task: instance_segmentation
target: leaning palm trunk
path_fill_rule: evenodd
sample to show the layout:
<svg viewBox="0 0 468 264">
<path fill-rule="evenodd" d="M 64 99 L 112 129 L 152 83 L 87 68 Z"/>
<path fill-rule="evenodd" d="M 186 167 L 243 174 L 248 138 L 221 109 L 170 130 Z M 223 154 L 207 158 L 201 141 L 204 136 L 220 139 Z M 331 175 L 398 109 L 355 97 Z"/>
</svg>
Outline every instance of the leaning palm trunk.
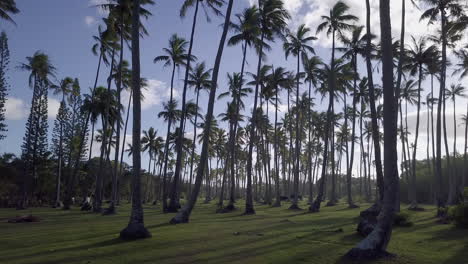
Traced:
<svg viewBox="0 0 468 264">
<path fill-rule="evenodd" d="M 194 133 L 192 143 L 191 155 L 190 160 L 190 166 L 189 181 L 188 192 L 188 196 L 190 196 L 192 188 L 193 170 L 194 159 L 195 153 L 196 142 L 197 130 L 198 110 L 199 103 L 199 99 L 200 87 L 196 87 L 196 109 L 194 123 Z"/>
<path fill-rule="evenodd" d="M 449 188 L 447 202 L 448 205 L 452 205 L 456 203 L 455 169 L 455 165 L 456 163 L 455 158 L 455 154 L 454 153 L 453 165 L 451 160 L 450 153 L 448 143 L 447 133 L 446 118 L 446 98 L 445 89 L 443 92 L 443 111 L 443 121 L 442 126 L 443 124 L 444 143 L 446 155 L 447 165 L 447 172 L 449 183 Z"/>
<path fill-rule="evenodd" d="M 464 161 L 463 166 L 463 170 L 461 186 L 463 188 L 465 188 L 467 173 L 467 166 L 468 158 L 467 154 L 468 142 L 468 104 L 467 107 L 467 112 L 466 116 L 467 120 L 465 120 L 465 130 L 464 141 L 465 139 L 464 148 L 464 152 L 463 159 Z"/>
<path fill-rule="evenodd" d="M 179 127 L 179 132 L 177 136 L 176 143 L 176 155 L 177 153 L 176 162 L 173 182 L 172 184 L 170 198 L 170 203 L 167 209 L 168 212 L 177 212 L 180 205 L 179 198 L 179 185 L 182 163 L 182 150 L 185 127 L 186 107 L 186 95 L 188 83 L 189 73 L 191 69 L 190 65 L 192 58 L 192 52 L 197 19 L 198 12 L 199 6 L 199 2 L 200 1 L 196 0 L 195 9 L 193 20 L 191 35 L 188 53 L 187 59 L 186 68 L 183 91 L 182 94 L 182 109 Z"/>
<path fill-rule="evenodd" d="M 275 183 L 276 199 L 274 205 L 273 203 L 273 207 L 279 207 L 281 206 L 280 187 L 279 169 L 279 165 L 278 140 L 278 133 L 277 126 L 278 120 L 277 122 L 278 116 L 278 89 L 279 88 L 275 89 L 275 115 L 274 136 L 274 149 L 275 155 L 274 159 Z M 310 94 L 309 92 L 309 96 L 310 98 Z"/>
<path fill-rule="evenodd" d="M 234 0 L 229 0 L 229 1 L 226 13 L 222 36 L 219 45 L 213 70 L 212 80 L 206 117 L 202 149 L 199 166 L 198 166 L 195 184 L 191 193 L 190 199 L 187 203 L 170 222 L 174 224 L 181 223 L 187 223 L 197 200 L 202 182 L 205 167 L 203 165 L 207 162 L 208 158 L 209 136 L 211 129 L 211 125 L 213 117 L 214 104 L 215 100 L 218 77 L 220 65 L 229 27 L 232 9 Z"/>
<path fill-rule="evenodd" d="M 399 190 L 397 155 L 397 126 L 395 94 L 393 82 L 392 45 L 390 15 L 390 8 L 388 0 L 380 0 L 381 41 L 382 45 L 382 49 L 384 108 L 384 151 L 385 187 L 385 193 L 383 194 L 382 207 L 377 225 L 370 234 L 355 247 L 348 252 L 347 256 L 356 259 L 366 259 L 378 257 L 387 254 L 386 249 L 389 243 L 392 231 L 392 227 L 395 210 L 395 200 Z M 370 7 L 369 0 L 366 0 L 367 14 L 367 24 L 369 27 L 370 21 Z"/>
<path fill-rule="evenodd" d="M 132 136 L 133 156 L 132 154 L 133 164 L 132 193 L 132 208 L 128 226 L 120 232 L 120 237 L 123 239 L 138 239 L 150 237 L 151 235 L 148 230 L 144 227 L 143 210 L 141 202 L 141 143 L 140 139 L 141 129 L 141 103 L 140 70 L 139 24 L 140 24 L 139 14 L 140 6 L 140 0 L 134 0 L 133 3 L 132 26 L 132 68 L 133 72 L 132 76 L 133 100 L 133 127 Z"/>
</svg>

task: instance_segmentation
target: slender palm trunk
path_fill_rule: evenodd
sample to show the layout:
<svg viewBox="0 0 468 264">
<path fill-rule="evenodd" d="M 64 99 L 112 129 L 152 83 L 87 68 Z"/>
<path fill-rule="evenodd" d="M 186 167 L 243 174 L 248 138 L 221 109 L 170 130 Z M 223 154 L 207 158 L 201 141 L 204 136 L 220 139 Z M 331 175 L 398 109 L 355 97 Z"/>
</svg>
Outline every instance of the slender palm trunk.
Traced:
<svg viewBox="0 0 468 264">
<path fill-rule="evenodd" d="M 177 136 L 176 149 L 176 153 L 177 153 L 174 177 L 171 190 L 169 207 L 167 208 L 169 212 L 177 212 L 179 207 L 179 198 L 178 194 L 180 177 L 182 165 L 182 144 L 184 135 L 185 127 L 184 127 L 186 115 L 186 95 L 188 83 L 189 73 L 191 68 L 190 66 L 195 33 L 197 18 L 199 6 L 199 0 L 196 0 L 190 41 L 187 60 L 183 91 L 182 94 L 182 109 L 180 122 L 179 127 L 179 132 Z"/>
<path fill-rule="evenodd" d="M 200 189 L 204 172 L 204 168 L 203 164 L 205 164 L 208 158 L 209 136 L 211 129 L 211 123 L 213 118 L 213 114 L 219 70 L 222 56 L 229 27 L 232 9 L 234 0 L 229 0 L 224 23 L 222 36 L 219 45 L 213 70 L 212 81 L 208 104 L 208 108 L 206 116 L 204 135 L 200 160 L 201 166 L 198 166 L 195 184 L 191 194 L 190 199 L 187 203 L 170 222 L 174 224 L 181 223 L 188 223 L 190 215 L 195 205 Z"/>
<path fill-rule="evenodd" d="M 356 207 L 352 199 L 352 173 L 354 158 L 354 152 L 356 127 L 356 108 L 358 96 L 357 95 L 357 55 L 354 56 L 353 64 L 355 76 L 353 82 L 353 100 L 352 121 L 351 144 L 351 148 L 350 153 L 349 164 L 347 167 L 346 183 L 347 185 L 347 195 L 348 207 L 352 208 Z"/>
<path fill-rule="evenodd" d="M 279 88 L 277 87 L 276 86 L 275 93 L 275 115 L 274 136 L 274 152 L 275 154 L 274 159 L 275 183 L 276 199 L 274 205 L 273 203 L 273 207 L 280 207 L 281 205 L 280 188 L 279 165 L 279 161 L 278 144 L 279 146 L 278 139 L 278 131 L 277 127 L 278 123 L 278 92 Z"/>
<path fill-rule="evenodd" d="M 111 61 L 110 73 L 109 74 L 107 92 L 108 94 L 106 102 L 105 110 L 102 127 L 103 132 L 102 136 L 101 149 L 102 149 L 99 161 L 99 167 L 98 172 L 96 176 L 96 181 L 95 198 L 93 201 L 93 212 L 100 213 L 102 205 L 102 193 L 103 179 L 104 159 L 104 155 L 106 147 L 108 143 L 108 135 L 111 142 L 112 138 L 112 133 L 108 134 L 107 132 L 109 127 L 110 119 L 110 100 L 112 80 L 112 75 L 115 59 L 114 61 L 115 51 L 115 47 L 112 52 Z"/>
<path fill-rule="evenodd" d="M 132 135 L 133 157 L 132 202 L 132 208 L 128 226 L 120 232 L 120 237 L 123 239 L 137 239 L 150 237 L 151 235 L 144 226 L 143 211 L 141 200 L 141 170 L 141 143 L 140 139 L 141 129 L 141 105 L 140 74 L 140 62 L 139 31 L 140 20 L 139 18 L 140 0 L 134 0 L 133 3 L 132 28 L 132 86 L 134 91 L 133 94 L 133 128 Z"/>
<path fill-rule="evenodd" d="M 449 183 L 449 188 L 447 201 L 448 205 L 452 205 L 456 203 L 456 196 L 455 175 L 455 170 L 454 168 L 456 163 L 455 158 L 455 154 L 454 156 L 453 163 L 452 165 L 452 160 L 450 156 L 450 153 L 448 143 L 447 127 L 446 122 L 446 98 L 445 89 L 443 92 L 443 121 L 442 126 L 443 124 L 444 143 L 446 155 L 447 163 L 447 172 Z"/>
<path fill-rule="evenodd" d="M 198 113 L 199 99 L 200 87 L 196 87 L 196 110 L 194 122 L 194 134 L 192 142 L 193 142 L 191 151 L 190 164 L 190 171 L 189 178 L 190 176 L 189 182 L 188 195 L 189 197 L 192 189 L 193 169 L 194 160 L 196 144 L 197 129 Z"/>
<path fill-rule="evenodd" d="M 465 120 L 465 133 L 464 137 L 465 141 L 464 146 L 464 152 L 463 161 L 464 159 L 463 168 L 462 178 L 461 187 L 464 189 L 466 185 L 467 171 L 467 167 L 468 157 L 467 153 L 468 143 L 468 103 L 467 106 L 467 112 L 466 116 L 467 120 Z"/>
<path fill-rule="evenodd" d="M 91 135 L 89 151 L 88 163 L 89 163 L 92 157 L 92 150 L 94 139 L 94 132 L 95 122 L 92 122 L 91 125 Z"/>
<path fill-rule="evenodd" d="M 422 66 L 420 63 L 419 68 L 418 90 L 417 108 L 416 129 L 415 136 L 415 140 L 412 161 L 413 159 L 412 166 L 412 175 L 411 179 L 410 196 L 410 209 L 417 209 L 418 205 L 417 206 L 416 187 L 416 158 L 417 146 L 419 134 L 420 113 L 421 103 L 421 93 L 422 71 Z"/>
<path fill-rule="evenodd" d="M 299 96 L 300 84 L 300 73 L 299 75 L 300 67 L 300 51 L 297 55 L 297 59 L 296 94 L 296 128 L 295 151 L 295 158 L 294 163 L 295 161 L 294 180 L 294 192 L 293 190 L 294 195 L 293 199 L 292 204 L 289 209 L 300 209 L 298 205 L 299 185 L 300 156 L 301 147 L 300 136 L 300 120 L 299 113 L 300 111 L 299 106 L 300 94 Z"/>
<path fill-rule="evenodd" d="M 168 164 L 169 144 L 169 140 L 170 132 L 172 124 L 172 114 L 169 113 L 167 131 L 165 143 L 164 158 L 164 164 L 163 168 L 164 172 L 163 177 L 163 212 L 168 212 L 167 197 L 167 174 Z M 172 69 L 171 86 L 170 99 L 169 103 L 172 103 L 173 99 L 174 76 L 175 76 L 176 65 L 174 64 Z"/>
<path fill-rule="evenodd" d="M 126 136 L 128 125 L 130 110 L 131 103 L 133 94 L 133 89 L 131 89 L 130 92 L 127 109 L 126 122 L 125 120 L 122 147 L 121 151 L 120 160 L 119 177 L 119 179 L 123 172 L 123 157 L 125 150 Z"/>
</svg>

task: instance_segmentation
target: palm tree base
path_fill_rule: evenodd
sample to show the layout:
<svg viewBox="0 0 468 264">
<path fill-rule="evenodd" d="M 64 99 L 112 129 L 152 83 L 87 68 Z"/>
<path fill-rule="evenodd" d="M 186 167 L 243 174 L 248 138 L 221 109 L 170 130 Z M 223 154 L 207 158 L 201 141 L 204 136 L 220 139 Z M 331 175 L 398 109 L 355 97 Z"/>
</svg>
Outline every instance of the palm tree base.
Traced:
<svg viewBox="0 0 468 264">
<path fill-rule="evenodd" d="M 166 209 L 165 207 L 165 213 L 177 213 L 179 208 L 177 207 L 179 206 L 173 205 L 174 206 L 169 205 Z"/>
<path fill-rule="evenodd" d="M 352 209 L 359 208 L 359 206 L 353 203 L 350 203 L 348 206 L 349 209 Z"/>
<path fill-rule="evenodd" d="M 223 209 L 222 205 L 216 212 L 219 213 L 227 213 L 237 210 L 237 209 L 234 204 L 231 203 L 229 204 L 225 207 Z"/>
<path fill-rule="evenodd" d="M 120 238 L 124 240 L 134 240 L 147 238 L 151 237 L 151 233 L 146 229 L 142 223 L 129 223 L 129 225 L 124 229 L 120 232 Z"/>
<path fill-rule="evenodd" d="M 297 204 L 293 204 L 287 209 L 290 210 L 302 210 Z"/>
<path fill-rule="evenodd" d="M 251 215 L 256 214 L 254 208 L 251 206 L 246 206 L 245 210 L 243 214 L 244 215 Z"/>
<path fill-rule="evenodd" d="M 274 204 L 273 203 L 272 207 L 281 207 L 281 201 L 280 200 L 276 200 Z"/>
<path fill-rule="evenodd" d="M 115 208 L 116 207 L 112 205 L 108 208 L 104 209 L 102 214 L 105 215 L 113 215 L 117 213 Z"/>
<path fill-rule="evenodd" d="M 320 202 L 316 200 L 316 202 L 315 200 L 309 208 L 309 212 L 312 213 L 316 213 L 320 211 Z"/>
<path fill-rule="evenodd" d="M 328 207 L 336 206 L 337 203 L 334 201 L 330 201 L 325 205 Z"/>
<path fill-rule="evenodd" d="M 346 254 L 344 258 L 347 259 L 355 261 L 358 260 L 372 260 L 386 258 L 391 258 L 395 257 L 395 255 L 388 252 L 375 249 L 362 249 L 358 247 L 352 249 Z"/>
<path fill-rule="evenodd" d="M 177 213 L 177 215 L 172 218 L 169 223 L 171 224 L 175 224 L 188 223 L 189 221 L 189 213 L 185 210 L 183 209 Z"/>
<path fill-rule="evenodd" d="M 421 207 L 419 207 L 417 203 L 413 202 L 412 202 L 408 208 L 408 210 L 415 211 L 425 211 L 425 208 Z"/>
</svg>

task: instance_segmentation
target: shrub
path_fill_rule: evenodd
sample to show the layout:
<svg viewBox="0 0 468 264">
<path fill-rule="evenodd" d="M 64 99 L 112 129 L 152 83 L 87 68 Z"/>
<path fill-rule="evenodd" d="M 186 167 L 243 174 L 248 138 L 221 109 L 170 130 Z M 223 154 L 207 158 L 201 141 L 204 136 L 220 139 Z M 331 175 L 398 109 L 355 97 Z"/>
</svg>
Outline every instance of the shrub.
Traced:
<svg viewBox="0 0 468 264">
<path fill-rule="evenodd" d="M 413 224 L 410 220 L 410 216 L 408 213 L 404 212 L 399 212 L 395 214 L 394 221 L 394 226 L 404 227 L 408 227 L 413 225 Z"/>
<path fill-rule="evenodd" d="M 468 203 L 461 203 L 461 204 L 451 207 L 449 212 L 450 216 L 451 219 L 455 222 L 456 226 L 463 228 L 468 228 Z"/>
</svg>

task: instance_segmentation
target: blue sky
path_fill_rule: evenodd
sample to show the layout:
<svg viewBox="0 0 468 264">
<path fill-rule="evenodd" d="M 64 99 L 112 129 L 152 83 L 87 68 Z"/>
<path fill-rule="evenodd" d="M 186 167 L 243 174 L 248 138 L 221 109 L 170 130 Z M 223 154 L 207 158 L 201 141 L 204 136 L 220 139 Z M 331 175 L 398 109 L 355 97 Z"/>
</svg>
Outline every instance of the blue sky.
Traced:
<svg viewBox="0 0 468 264">
<path fill-rule="evenodd" d="M 98 59 L 91 54 L 92 36 L 96 34 L 102 13 L 92 6 L 104 0 L 65 1 L 61 0 L 43 0 L 39 1 L 17 1 L 21 13 L 14 16 L 17 27 L 1 20 L 0 28 L 8 33 L 11 57 L 10 70 L 8 74 L 11 87 L 8 98 L 7 121 L 8 128 L 7 139 L 0 143 L 0 152 L 11 152 L 19 154 L 32 93 L 27 82 L 29 73 L 18 71 L 15 67 L 38 49 L 48 54 L 57 70 L 57 79 L 59 80 L 67 76 L 79 78 L 83 93 L 87 92 L 93 83 Z M 166 125 L 156 117 L 161 108 L 161 103 L 168 100 L 168 93 L 170 77 L 170 69 L 162 67 L 162 64 L 153 65 L 153 58 L 162 53 L 162 48 L 167 46 L 168 38 L 175 33 L 185 38 L 189 37 L 192 13 L 188 13 L 186 18 L 181 20 L 178 14 L 183 0 L 157 0 L 155 6 L 149 8 L 154 15 L 145 23 L 150 35 L 141 40 L 141 60 L 142 76 L 150 80 L 150 87 L 145 93 L 147 99 L 143 104 L 143 129 L 147 129 L 151 126 L 158 130 L 159 135 L 165 136 Z M 202 61 L 206 61 L 207 66 L 212 66 L 219 41 L 222 19 L 212 16 L 212 23 L 208 23 L 201 12 L 194 47 L 194 54 Z M 285 5 L 292 15 L 289 25 L 292 29 L 303 23 L 311 27 L 313 33 L 319 22 L 320 15 L 326 14 L 335 1 L 285 0 Z M 226 90 L 226 73 L 240 71 L 241 57 L 241 47 L 226 47 L 220 74 L 218 94 Z M 280 43 L 276 43 L 269 55 L 266 63 L 296 70 L 293 58 L 286 61 Z M 408 6 L 408 36 L 421 34 L 430 30 L 424 23 L 417 23 L 420 11 Z M 330 42 L 322 33 L 314 45 L 317 53 L 324 61 L 328 61 Z M 364 6 L 362 1 L 348 0 L 352 12 L 362 19 L 364 14 Z M 49 109 L 51 131 L 55 114 L 59 104 L 57 98 L 51 95 Z M 392 7 L 392 13 L 394 36 L 398 35 L 399 15 L 399 4 Z M 233 14 L 238 13 L 249 5 L 249 0 L 235 0 Z M 256 65 L 256 60 L 253 51 L 249 51 L 247 71 L 253 71 Z M 184 71 L 182 69 L 176 76 L 175 89 L 180 93 Z M 215 110 L 216 116 L 226 108 L 225 100 L 216 104 Z M 465 101 L 461 101 L 457 109 L 458 115 L 466 109 Z M 373 29 L 378 30 L 378 16 L 374 15 L 372 19 Z M 201 108 L 206 111 L 207 95 L 201 97 Z M 373 14 L 377 14 L 376 1 L 372 1 Z M 247 99 L 246 105 L 252 108 L 253 100 Z M 193 91 L 188 91 L 189 100 L 194 97 Z M 101 77 L 98 84 L 105 84 L 105 77 Z M 425 148 L 421 146 L 421 158 L 425 155 Z M 100 76 L 105 76 L 109 70 L 104 69 Z M 130 59 L 128 50 L 125 50 L 125 58 Z M 323 108 L 318 98 L 318 110 Z M 286 96 L 282 94 L 281 98 L 286 104 Z M 420 138 L 420 142 L 424 142 L 425 138 Z M 302 87 L 302 92 L 307 88 Z M 409 110 L 414 112 L 414 107 Z"/>
</svg>

